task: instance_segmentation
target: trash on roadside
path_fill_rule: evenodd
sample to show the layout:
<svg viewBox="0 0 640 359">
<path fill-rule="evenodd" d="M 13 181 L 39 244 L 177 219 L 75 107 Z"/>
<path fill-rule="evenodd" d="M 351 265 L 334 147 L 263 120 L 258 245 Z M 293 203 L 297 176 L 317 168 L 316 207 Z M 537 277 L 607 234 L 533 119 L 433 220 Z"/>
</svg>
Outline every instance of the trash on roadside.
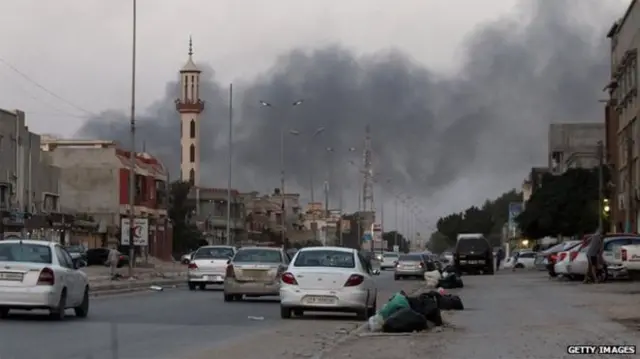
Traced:
<svg viewBox="0 0 640 359">
<path fill-rule="evenodd" d="M 409 303 L 407 297 L 405 293 L 401 291 L 393 295 L 389 301 L 389 302 L 384 305 L 377 313 L 385 320 L 394 313 L 401 309 L 409 307 Z"/>
<path fill-rule="evenodd" d="M 264 317 L 260 316 L 248 316 L 248 319 L 251 320 L 260 321 L 264 320 Z"/>
<path fill-rule="evenodd" d="M 408 333 L 417 331 L 421 331 L 427 328 L 427 320 L 423 315 L 410 308 L 403 308 L 396 312 L 386 319 L 383 325 L 383 332 L 390 333 Z"/>
<path fill-rule="evenodd" d="M 383 326 L 385 322 L 383 318 L 380 314 L 376 314 L 368 319 L 368 330 L 371 332 L 378 332 L 382 331 Z"/>
<path fill-rule="evenodd" d="M 455 273 L 450 273 L 450 274 L 444 277 L 438 281 L 437 287 L 447 289 L 462 288 L 464 285 L 462 279 Z"/>
<path fill-rule="evenodd" d="M 424 278 L 426 282 L 426 287 L 429 288 L 435 288 L 442 277 L 442 274 L 437 270 L 433 270 L 435 271 L 425 272 L 424 274 Z"/>
<path fill-rule="evenodd" d="M 423 293 L 416 297 L 409 297 L 408 299 L 410 306 L 412 310 L 419 313 L 425 317 L 428 321 L 432 322 L 435 326 L 439 326 L 443 325 L 443 322 L 437 299 Z"/>
<path fill-rule="evenodd" d="M 449 276 L 453 274 L 457 274 L 459 273 L 455 266 L 453 265 L 447 265 L 446 267 L 442 269 L 442 277 L 444 278 Z"/>
<path fill-rule="evenodd" d="M 438 289 L 437 287 L 437 292 L 441 295 L 445 295 L 446 293 L 445 289 L 441 287 L 439 287 Z"/>
<path fill-rule="evenodd" d="M 448 294 L 443 294 L 436 291 L 431 291 L 423 294 L 423 295 L 431 298 L 435 301 L 437 305 L 440 310 L 464 310 L 464 306 L 460 297 L 456 295 Z"/>
<path fill-rule="evenodd" d="M 150 290 L 157 291 L 163 291 L 164 289 L 163 287 L 155 285 L 151 285 L 153 286 L 150 286 Z"/>
</svg>

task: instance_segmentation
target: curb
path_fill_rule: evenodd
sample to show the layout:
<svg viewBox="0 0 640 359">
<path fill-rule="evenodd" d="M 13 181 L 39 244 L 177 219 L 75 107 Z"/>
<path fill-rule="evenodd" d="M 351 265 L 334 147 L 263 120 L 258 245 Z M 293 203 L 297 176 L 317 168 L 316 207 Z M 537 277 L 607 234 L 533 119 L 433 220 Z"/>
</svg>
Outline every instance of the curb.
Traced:
<svg viewBox="0 0 640 359">
<path fill-rule="evenodd" d="M 173 288 L 181 287 L 187 284 L 184 278 L 178 278 L 176 279 L 168 279 L 161 281 L 154 281 L 142 283 L 128 283 L 124 285 L 118 285 L 114 284 L 96 287 L 89 292 L 92 297 L 106 296 L 111 295 L 128 293 L 145 291 L 149 290 L 149 286 L 157 285 L 162 287 L 169 286 Z"/>
<path fill-rule="evenodd" d="M 368 322 L 366 322 L 347 334 L 341 338 L 337 339 L 332 345 L 323 349 L 318 353 L 311 357 L 311 359 L 321 359 L 342 344 L 347 341 L 356 337 L 360 337 L 362 333 L 366 331 L 368 326 Z M 412 296 L 421 291 L 425 289 L 422 285 L 420 287 L 413 290 L 406 295 Z"/>
</svg>

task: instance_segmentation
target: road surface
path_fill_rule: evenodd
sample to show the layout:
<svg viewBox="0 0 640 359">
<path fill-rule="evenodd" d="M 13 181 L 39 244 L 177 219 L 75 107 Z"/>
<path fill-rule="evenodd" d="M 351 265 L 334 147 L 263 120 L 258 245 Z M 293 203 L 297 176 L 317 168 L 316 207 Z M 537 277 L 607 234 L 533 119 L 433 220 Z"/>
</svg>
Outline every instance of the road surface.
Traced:
<svg viewBox="0 0 640 359">
<path fill-rule="evenodd" d="M 152 292 L 92 299 L 90 315 L 87 319 L 75 319 L 72 311 L 68 311 L 69 317 L 63 322 L 52 322 L 41 312 L 13 312 L 10 318 L 0 321 L 0 359 L 19 359 L 43 358 L 50 359 L 94 359 L 113 358 L 114 349 L 121 359 L 145 358 L 168 359 L 180 358 L 186 353 L 198 353 L 223 344 L 230 339 L 236 339 L 268 328 L 273 329 L 286 322 L 280 319 L 278 299 L 223 303 L 222 292 L 212 290 L 191 292 L 185 289 L 175 289 L 162 292 Z M 384 272 L 376 279 L 387 294 L 410 283 L 393 281 L 391 272 Z M 306 321 L 306 326 L 313 326 L 314 320 Z M 318 322 L 327 321 L 327 317 L 318 317 Z M 248 319 L 252 316 L 263 320 Z M 346 317 L 344 321 L 353 321 Z"/>
</svg>

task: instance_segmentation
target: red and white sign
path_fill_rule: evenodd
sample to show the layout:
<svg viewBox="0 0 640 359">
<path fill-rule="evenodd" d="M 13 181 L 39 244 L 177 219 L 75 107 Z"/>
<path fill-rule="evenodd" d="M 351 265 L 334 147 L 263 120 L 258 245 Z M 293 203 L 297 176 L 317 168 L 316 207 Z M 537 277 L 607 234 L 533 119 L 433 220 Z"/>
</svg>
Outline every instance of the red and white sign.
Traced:
<svg viewBox="0 0 640 359">
<path fill-rule="evenodd" d="M 147 218 L 134 218 L 134 235 L 133 246 L 148 246 L 149 230 L 149 222 Z M 130 238 L 129 236 L 130 232 L 129 219 L 124 217 L 121 221 L 121 245 L 126 246 L 130 245 Z"/>
</svg>

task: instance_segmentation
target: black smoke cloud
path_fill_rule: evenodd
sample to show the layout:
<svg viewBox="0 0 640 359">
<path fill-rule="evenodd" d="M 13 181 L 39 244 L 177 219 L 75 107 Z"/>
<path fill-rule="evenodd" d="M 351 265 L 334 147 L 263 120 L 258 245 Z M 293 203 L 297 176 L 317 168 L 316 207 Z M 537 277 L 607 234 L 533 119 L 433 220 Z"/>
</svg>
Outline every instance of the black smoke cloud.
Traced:
<svg viewBox="0 0 640 359">
<path fill-rule="evenodd" d="M 308 192 L 310 173 L 314 173 L 317 193 L 327 173 L 343 183 L 344 200 L 354 208 L 357 196 L 357 171 L 347 161 L 361 162 L 361 155 L 348 151 L 349 146 L 362 150 L 365 125 L 371 125 L 375 170 L 383 180 L 390 179 L 391 192 L 412 195 L 432 216 L 482 201 L 520 184 L 530 166 L 545 164 L 548 124 L 555 122 L 601 121 L 603 110 L 598 102 L 608 75 L 608 53 L 605 32 L 623 8 L 599 1 L 525 1 L 520 4 L 518 17 L 501 19 L 478 27 L 464 44 L 462 67 L 454 76 L 441 76 L 416 63 L 404 53 L 392 49 L 360 57 L 339 45 L 309 51 L 295 49 L 279 57 L 270 71 L 246 83 L 235 84 L 234 167 L 234 185 L 244 190 L 270 191 L 279 185 L 280 159 L 280 129 L 296 129 L 302 136 L 286 135 L 287 187 Z M 207 106 L 203 124 L 203 183 L 209 185 L 226 186 L 228 148 L 227 143 L 228 89 L 215 81 L 214 71 L 203 63 L 202 93 Z M 166 96 L 138 117 L 140 143 L 144 142 L 148 151 L 160 156 L 175 174 L 179 176 L 179 124 L 173 101 L 178 97 L 178 84 L 173 80 L 166 86 Z M 125 114 L 109 112 L 86 122 L 77 135 L 118 139 L 127 138 L 128 124 Z M 591 14 L 591 21 L 581 21 L 567 14 Z M 308 136 L 320 126 L 326 130 L 313 141 Z M 273 108 L 259 107 L 259 99 L 273 103 Z M 302 106 L 290 107 L 297 98 L 306 100 Z M 330 157 L 324 150 L 328 145 L 336 149 Z M 334 187 L 331 198 L 339 197 Z"/>
</svg>

